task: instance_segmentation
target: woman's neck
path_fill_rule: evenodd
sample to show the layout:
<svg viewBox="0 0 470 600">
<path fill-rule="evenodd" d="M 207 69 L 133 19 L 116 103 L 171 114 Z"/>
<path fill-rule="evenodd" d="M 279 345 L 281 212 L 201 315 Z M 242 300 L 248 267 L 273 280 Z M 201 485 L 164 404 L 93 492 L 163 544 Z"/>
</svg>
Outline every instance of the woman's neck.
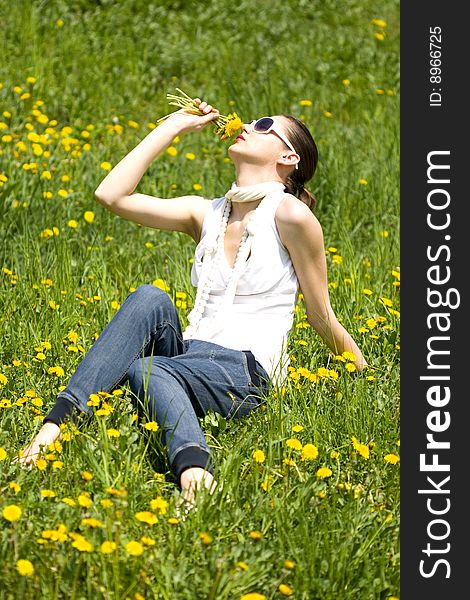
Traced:
<svg viewBox="0 0 470 600">
<path fill-rule="evenodd" d="M 246 164 L 246 163 L 237 167 L 236 184 L 241 187 L 254 185 L 267 182 L 277 181 L 284 183 L 281 176 L 275 170 L 268 169 L 264 169 L 256 165 Z"/>
</svg>

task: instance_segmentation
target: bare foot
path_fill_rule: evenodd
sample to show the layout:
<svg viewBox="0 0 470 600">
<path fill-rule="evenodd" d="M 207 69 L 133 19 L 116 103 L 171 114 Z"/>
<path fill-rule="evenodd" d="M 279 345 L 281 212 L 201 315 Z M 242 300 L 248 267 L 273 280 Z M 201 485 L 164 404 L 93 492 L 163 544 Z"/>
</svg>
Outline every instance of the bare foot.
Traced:
<svg viewBox="0 0 470 600">
<path fill-rule="evenodd" d="M 56 439 L 61 437 L 61 434 L 59 426 L 51 422 L 46 422 L 42 427 L 34 438 L 26 448 L 21 453 L 20 457 L 17 459 L 20 464 L 27 466 L 32 466 L 36 461 L 42 450 L 52 444 Z"/>
<path fill-rule="evenodd" d="M 182 501 L 177 505 L 186 504 L 188 509 L 195 506 L 195 495 L 197 491 L 203 488 L 208 489 L 210 494 L 213 494 L 217 486 L 217 482 L 213 477 L 211 473 L 200 467 L 191 467 L 183 471 L 180 477 L 180 481 L 183 494 Z"/>
</svg>

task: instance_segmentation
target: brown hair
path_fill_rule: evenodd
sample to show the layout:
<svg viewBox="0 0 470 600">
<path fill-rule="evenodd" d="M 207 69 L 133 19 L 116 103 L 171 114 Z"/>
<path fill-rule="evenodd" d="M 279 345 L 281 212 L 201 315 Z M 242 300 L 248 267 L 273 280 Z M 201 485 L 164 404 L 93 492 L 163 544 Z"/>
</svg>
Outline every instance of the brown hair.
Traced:
<svg viewBox="0 0 470 600">
<path fill-rule="evenodd" d="M 297 151 L 300 157 L 298 165 L 298 169 L 294 169 L 287 178 L 285 187 L 287 192 L 295 196 L 305 203 L 313 212 L 317 201 L 315 197 L 308 189 L 304 188 L 304 184 L 312 178 L 315 172 L 318 161 L 318 150 L 315 142 L 309 130 L 304 123 L 295 117 L 290 115 L 280 115 L 289 120 L 287 128 L 287 137 Z"/>
</svg>

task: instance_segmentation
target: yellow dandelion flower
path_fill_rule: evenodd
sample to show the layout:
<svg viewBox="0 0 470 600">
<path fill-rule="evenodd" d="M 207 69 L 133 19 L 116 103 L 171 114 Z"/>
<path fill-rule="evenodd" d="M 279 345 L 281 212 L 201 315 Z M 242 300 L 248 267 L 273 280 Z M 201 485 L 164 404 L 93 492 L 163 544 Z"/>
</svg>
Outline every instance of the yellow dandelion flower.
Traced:
<svg viewBox="0 0 470 600">
<path fill-rule="evenodd" d="M 136 519 L 149 525 L 153 525 L 158 522 L 158 517 L 153 513 L 149 511 L 142 511 L 136 513 L 135 516 Z"/>
<path fill-rule="evenodd" d="M 397 455 L 392 453 L 384 456 L 384 460 L 390 464 L 396 464 L 400 461 L 400 457 Z"/>
<path fill-rule="evenodd" d="M 33 575 L 34 573 L 34 567 L 32 563 L 28 560 L 26 559 L 19 559 L 16 564 L 16 568 L 18 572 L 21 576 L 29 577 Z"/>
<path fill-rule="evenodd" d="M 102 499 L 100 502 L 101 506 L 104 508 L 110 508 L 113 504 L 113 502 L 109 499 Z"/>
<path fill-rule="evenodd" d="M 10 522 L 14 522 L 19 520 L 20 519 L 22 514 L 22 510 L 19 506 L 12 504 L 4 507 L 2 513 L 3 518 Z"/>
<path fill-rule="evenodd" d="M 202 542 L 204 545 L 208 545 L 213 542 L 213 537 L 209 534 L 206 532 L 204 531 L 199 534 L 199 538 Z"/>
<path fill-rule="evenodd" d="M 194 183 L 193 185 L 193 189 L 196 191 L 200 191 L 202 189 L 202 185 L 198 183 Z"/>
<path fill-rule="evenodd" d="M 311 100 L 307 99 L 303 99 L 299 101 L 299 105 L 304 107 L 307 106 L 312 106 L 313 104 L 313 102 Z"/>
<path fill-rule="evenodd" d="M 70 533 L 71 537 L 73 537 L 74 541 L 71 546 L 82 552 L 92 552 L 93 550 L 93 545 L 87 540 L 82 535 L 74 533 L 74 534 Z"/>
<path fill-rule="evenodd" d="M 41 491 L 41 496 L 44 498 L 51 498 L 56 497 L 56 495 L 54 491 L 49 489 L 45 489 Z"/>
<path fill-rule="evenodd" d="M 287 559 L 284 562 L 284 567 L 289 570 L 294 570 L 296 565 L 294 561 Z"/>
<path fill-rule="evenodd" d="M 9 484 L 9 488 L 13 490 L 16 494 L 17 493 L 21 490 L 21 486 L 18 483 L 14 482 L 10 482 Z"/>
<path fill-rule="evenodd" d="M 83 216 L 85 221 L 90 224 L 93 223 L 95 216 L 95 214 L 91 211 L 85 211 L 84 215 Z"/>
<path fill-rule="evenodd" d="M 265 460 L 265 453 L 261 450 L 255 450 L 252 455 L 253 459 L 258 463 L 263 463 Z"/>
<path fill-rule="evenodd" d="M 180 522 L 179 521 L 177 518 L 171 517 L 166 521 L 170 524 L 172 525 L 176 525 Z"/>
<path fill-rule="evenodd" d="M 260 531 L 256 530 L 254 530 L 249 533 L 249 537 L 254 540 L 257 541 L 261 539 L 262 539 L 263 535 Z"/>
<path fill-rule="evenodd" d="M 107 430 L 107 435 L 111 438 L 117 438 L 121 435 L 119 431 L 113 428 L 111 428 Z"/>
<path fill-rule="evenodd" d="M 373 24 L 381 28 L 385 28 L 387 25 L 387 24 L 384 20 L 375 18 L 370 22 Z"/>
<path fill-rule="evenodd" d="M 105 541 L 101 544 L 100 548 L 100 552 L 103 554 L 110 554 L 114 552 L 116 550 L 117 546 L 115 542 L 111 541 Z"/>
<path fill-rule="evenodd" d="M 6 459 L 7 455 L 6 449 L 0 448 L 0 461 L 2 461 Z"/>
<path fill-rule="evenodd" d="M 365 445 L 360 442 L 354 437 L 352 437 L 352 443 L 354 448 L 363 458 L 368 459 L 370 455 L 369 446 Z"/>
<path fill-rule="evenodd" d="M 77 499 L 78 503 L 81 507 L 88 508 L 94 503 L 92 501 L 88 494 L 83 493 L 79 495 Z"/>
<path fill-rule="evenodd" d="M 216 134 L 219 135 L 221 140 L 224 140 L 230 137 L 237 131 L 242 128 L 242 122 L 240 118 L 236 113 L 233 113 L 229 115 L 228 114 L 226 123 L 223 126 L 223 128 L 220 132 L 220 128 L 216 129 Z"/>
<path fill-rule="evenodd" d="M 107 161 L 105 161 L 101 163 L 100 166 L 103 170 L 109 171 L 111 168 L 111 163 Z"/>
<path fill-rule="evenodd" d="M 150 421 L 144 424 L 144 428 L 149 431 L 157 431 L 159 428 L 159 426 L 157 422 L 153 421 Z"/>
<path fill-rule="evenodd" d="M 125 548 L 128 553 L 129 554 L 133 556 L 138 556 L 142 555 L 144 551 L 144 547 L 143 546 L 140 542 L 134 541 L 129 541 L 125 546 Z"/>
<path fill-rule="evenodd" d="M 159 496 L 154 499 L 151 500 L 150 504 L 150 508 L 153 510 L 158 510 L 160 514 L 164 514 L 163 515 L 167 513 L 169 504 L 168 503 L 163 497 Z"/>
<path fill-rule="evenodd" d="M 88 471 L 83 471 L 81 474 L 83 479 L 86 481 L 91 481 L 93 478 L 94 477 L 93 474 Z"/>
<path fill-rule="evenodd" d="M 291 587 L 286 584 L 280 584 L 278 588 L 280 593 L 285 596 L 291 596 L 293 593 L 293 591 Z"/>
<path fill-rule="evenodd" d="M 317 477 L 324 479 L 330 477 L 332 474 L 332 470 L 328 467 L 322 467 L 318 469 L 316 473 Z"/>
<path fill-rule="evenodd" d="M 64 497 L 62 500 L 62 502 L 72 507 L 77 505 L 76 504 L 75 500 L 69 497 Z"/>
<path fill-rule="evenodd" d="M 304 426 L 303 426 L 299 424 L 295 424 L 292 428 L 292 431 L 296 433 L 298 433 L 304 430 Z"/>
<path fill-rule="evenodd" d="M 385 33 L 381 31 L 382 32 L 376 32 L 374 36 L 378 41 L 383 41 L 385 38 Z"/>
<path fill-rule="evenodd" d="M 164 280 L 159 278 L 155 280 L 151 283 L 155 286 L 163 290 L 164 291 L 170 291 L 170 288 Z"/>
<path fill-rule="evenodd" d="M 145 545 L 148 546 L 152 546 L 156 544 L 156 541 L 153 539 L 146 536 L 142 536 L 141 538 L 141 542 Z"/>
<path fill-rule="evenodd" d="M 346 370 L 351 373 L 356 371 L 356 367 L 354 363 L 347 363 L 345 366 Z"/>
<path fill-rule="evenodd" d="M 175 156 L 178 154 L 178 151 L 176 147 L 174 146 L 169 146 L 166 150 L 166 151 L 169 155 L 174 157 Z"/>
<path fill-rule="evenodd" d="M 343 79 L 342 82 L 345 87 L 349 86 L 350 84 L 351 83 L 349 79 Z"/>
<path fill-rule="evenodd" d="M 318 454 L 318 448 L 313 444 L 308 443 L 310 444 L 305 444 L 302 449 L 301 459 L 302 461 L 307 460 L 312 460 L 317 458 Z"/>
<path fill-rule="evenodd" d="M 185 157 L 189 160 L 193 160 L 197 157 L 196 156 L 194 153 L 190 152 L 189 152 L 185 154 Z"/>
<path fill-rule="evenodd" d="M 286 445 L 291 448 L 295 450 L 302 450 L 302 444 L 299 439 L 293 438 L 289 438 L 291 439 L 286 440 Z"/>
<path fill-rule="evenodd" d="M 38 458 L 35 463 L 37 468 L 40 470 L 42 470 L 46 469 L 47 465 L 47 461 L 43 458 Z"/>
<path fill-rule="evenodd" d="M 266 595 L 255 592 L 251 592 L 253 593 L 244 594 L 244 595 L 240 597 L 240 600 L 266 600 Z"/>
<path fill-rule="evenodd" d="M 94 528 L 102 528 L 104 527 L 104 523 L 94 518 L 85 518 L 81 520 L 81 525 L 84 526 Z"/>
</svg>

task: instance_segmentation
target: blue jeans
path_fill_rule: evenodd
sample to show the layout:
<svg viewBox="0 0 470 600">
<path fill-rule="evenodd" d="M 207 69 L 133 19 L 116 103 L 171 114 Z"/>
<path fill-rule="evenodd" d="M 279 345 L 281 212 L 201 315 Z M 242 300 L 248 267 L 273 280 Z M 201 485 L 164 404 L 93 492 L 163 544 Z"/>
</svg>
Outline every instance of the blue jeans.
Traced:
<svg viewBox="0 0 470 600">
<path fill-rule="evenodd" d="M 130 294 L 82 360 L 70 379 L 66 388 L 58 394 L 58 402 L 62 399 L 68 400 L 79 411 L 88 413 L 92 410 L 88 405 L 90 394 L 100 391 L 109 392 L 128 381 L 133 393 L 144 408 L 149 419 L 154 420 L 160 425 L 163 443 L 168 447 L 169 462 L 179 484 L 181 471 L 192 466 L 198 466 L 213 472 L 211 454 L 198 419 L 204 417 L 210 408 L 228 419 L 244 416 L 264 403 L 270 384 L 269 376 L 249 351 L 234 350 L 213 343 L 195 339 L 183 340 L 179 315 L 169 295 L 155 286 L 144 284 Z"/>
</svg>

